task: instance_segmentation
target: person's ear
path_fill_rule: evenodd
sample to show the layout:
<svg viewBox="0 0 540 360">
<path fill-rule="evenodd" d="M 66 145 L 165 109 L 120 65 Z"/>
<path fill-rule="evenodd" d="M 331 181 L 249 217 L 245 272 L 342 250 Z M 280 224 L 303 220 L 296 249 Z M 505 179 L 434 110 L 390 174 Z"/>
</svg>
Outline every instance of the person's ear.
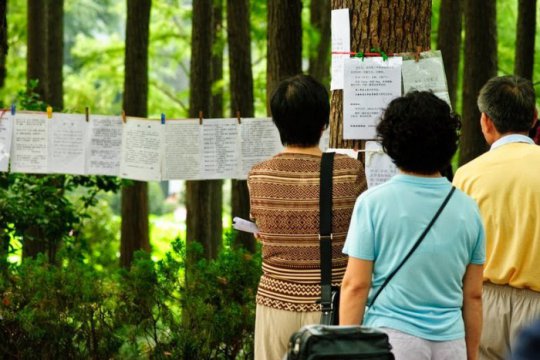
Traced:
<svg viewBox="0 0 540 360">
<path fill-rule="evenodd" d="M 495 127 L 492 120 L 486 113 L 482 112 L 481 115 L 480 122 L 481 126 L 481 130 L 488 144 L 490 144 L 494 141 L 495 131 Z"/>
</svg>

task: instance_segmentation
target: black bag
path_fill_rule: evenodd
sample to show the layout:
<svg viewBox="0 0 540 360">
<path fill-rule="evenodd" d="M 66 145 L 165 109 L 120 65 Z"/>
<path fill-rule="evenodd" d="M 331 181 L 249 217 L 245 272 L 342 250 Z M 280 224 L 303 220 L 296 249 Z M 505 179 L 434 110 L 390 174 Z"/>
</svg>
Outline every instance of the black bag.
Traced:
<svg viewBox="0 0 540 360">
<path fill-rule="evenodd" d="M 352 326 L 339 326 L 307 325 L 291 336 L 286 360 L 310 360 L 314 359 L 335 360 L 340 360 L 344 359 L 351 360 L 359 359 L 382 360 L 393 360 L 394 356 L 391 352 L 391 347 L 388 341 L 388 336 L 384 333 L 371 328 L 362 327 L 358 325 Z"/>
</svg>

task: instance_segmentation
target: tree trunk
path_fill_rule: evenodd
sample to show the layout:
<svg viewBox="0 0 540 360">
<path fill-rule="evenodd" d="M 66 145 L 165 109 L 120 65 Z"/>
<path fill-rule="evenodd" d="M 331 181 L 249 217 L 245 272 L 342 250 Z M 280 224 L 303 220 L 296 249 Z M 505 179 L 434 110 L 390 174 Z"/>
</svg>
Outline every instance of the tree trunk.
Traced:
<svg viewBox="0 0 540 360">
<path fill-rule="evenodd" d="M 133 1 L 127 0 L 126 44 L 125 55 L 125 72 L 123 106 L 127 116 L 147 117 L 148 79 L 148 56 L 149 26 L 151 7 L 151 0 L 141 0 Z M 147 183 L 134 181 L 133 185 L 122 187 L 121 255 L 120 260 L 121 266 L 128 268 L 132 262 L 134 252 L 142 249 L 150 252 L 148 221 L 148 198 Z"/>
<path fill-rule="evenodd" d="M 250 21 L 249 0 L 227 0 L 227 22 L 229 57 L 230 86 L 231 100 L 231 116 L 235 117 L 238 110 L 242 117 L 250 117 L 254 116 L 253 77 L 251 65 L 251 50 Z M 232 215 L 240 217 L 245 219 L 249 219 L 249 195 L 246 181 L 242 180 L 232 180 Z M 244 247 L 251 252 L 255 252 L 256 248 L 256 243 L 254 238 L 250 233 L 242 232 L 238 232 L 235 241 L 235 245 Z"/>
<path fill-rule="evenodd" d="M 8 52 L 8 38 L 7 15 L 7 0 L 0 0 L 0 89 L 4 87 L 5 79 L 7 74 L 6 67 L 6 59 Z"/>
<path fill-rule="evenodd" d="M 346 0 L 332 0 L 332 9 L 349 8 L 351 23 L 351 51 L 358 52 L 367 52 L 372 48 L 379 48 L 387 53 L 406 52 L 416 51 L 418 45 L 423 50 L 430 50 L 431 12 L 431 0 L 404 1 L 394 0 L 364 0 L 360 1 Z M 343 140 L 343 95 L 342 90 L 336 90 L 332 92 L 330 122 L 330 147 L 351 148 L 364 146 L 361 140 Z"/>
<path fill-rule="evenodd" d="M 47 71 L 46 62 L 47 58 L 46 49 L 47 44 L 46 37 L 47 30 L 46 25 L 46 0 L 27 0 L 27 81 L 38 80 L 37 86 L 33 91 L 40 95 L 42 99 L 46 98 Z"/>
<path fill-rule="evenodd" d="M 514 72 L 515 74 L 531 80 L 533 75 L 535 39 L 536 23 L 536 8 L 537 0 L 519 0 L 518 11 L 517 33 Z"/>
<path fill-rule="evenodd" d="M 308 73 L 325 85 L 329 90 L 330 84 L 330 62 L 331 56 L 330 52 L 331 48 L 331 13 L 330 0 L 311 0 L 310 7 L 310 19 L 312 27 L 317 30 L 318 38 L 316 43 L 310 44 L 309 63 L 309 68 Z"/>
<path fill-rule="evenodd" d="M 212 0 L 199 0 L 193 2 L 191 56 L 190 97 L 189 116 L 197 119 L 201 110 L 205 116 L 210 115 L 211 90 L 212 22 Z M 186 238 L 188 245 L 197 242 L 203 246 L 203 257 L 210 259 L 215 255 L 211 245 L 221 241 L 221 231 L 213 227 L 221 218 L 221 211 L 212 206 L 218 190 L 214 181 L 186 181 L 186 202 L 187 216 L 186 225 L 187 229 Z M 188 246 L 188 266 L 199 258 L 195 255 Z"/>
<path fill-rule="evenodd" d="M 59 111 L 63 109 L 63 53 L 64 49 L 63 44 L 63 18 L 64 12 L 63 10 L 64 0 L 47 0 L 47 50 L 47 54 L 46 69 L 48 78 L 46 96 L 45 101 L 55 109 Z"/>
<path fill-rule="evenodd" d="M 442 0 L 440 8 L 438 36 L 437 47 L 441 51 L 443 58 L 448 86 L 448 91 L 453 109 L 456 109 L 456 103 L 458 76 L 461 48 L 462 26 L 463 4 L 463 0 Z"/>
<path fill-rule="evenodd" d="M 465 47 L 463 93 L 463 120 L 459 159 L 460 166 L 467 163 L 487 150 L 487 145 L 482 134 L 480 126 L 480 113 L 477 106 L 477 97 L 481 88 L 489 79 L 497 74 L 497 38 L 496 15 L 496 1 L 481 2 L 476 0 L 466 0 L 464 12 L 465 22 Z"/>
<path fill-rule="evenodd" d="M 269 105 L 270 97 L 280 81 L 286 78 L 302 72 L 302 35 L 301 18 L 302 4 L 301 0 L 268 0 L 267 7 L 267 27 L 268 31 L 267 52 L 267 111 L 270 113 Z"/>
</svg>

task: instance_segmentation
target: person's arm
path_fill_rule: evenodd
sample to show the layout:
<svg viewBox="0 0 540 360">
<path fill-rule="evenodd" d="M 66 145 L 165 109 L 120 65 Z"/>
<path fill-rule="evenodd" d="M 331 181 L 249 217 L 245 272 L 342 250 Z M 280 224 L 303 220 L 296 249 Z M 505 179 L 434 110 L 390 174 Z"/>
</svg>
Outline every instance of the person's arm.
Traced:
<svg viewBox="0 0 540 360">
<path fill-rule="evenodd" d="M 357 325 L 361 324 L 364 315 L 364 311 L 371 284 L 373 261 L 363 260 L 352 257 L 349 257 L 347 268 L 343 280 L 341 288 L 339 312 L 340 325 Z"/>
<path fill-rule="evenodd" d="M 463 281 L 463 307 L 462 311 L 465 327 L 465 338 L 467 350 L 467 360 L 476 360 L 478 357 L 479 346 L 483 320 L 482 309 L 482 297 L 483 275 L 483 265 L 469 264 L 466 270 Z"/>
</svg>

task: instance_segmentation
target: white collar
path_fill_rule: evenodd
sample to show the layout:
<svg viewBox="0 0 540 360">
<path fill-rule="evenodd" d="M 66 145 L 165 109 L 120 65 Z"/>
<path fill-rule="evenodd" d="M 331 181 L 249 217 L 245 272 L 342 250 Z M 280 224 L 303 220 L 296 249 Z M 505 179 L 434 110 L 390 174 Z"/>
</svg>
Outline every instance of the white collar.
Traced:
<svg viewBox="0 0 540 360">
<path fill-rule="evenodd" d="M 506 135 L 500 138 L 492 144 L 490 150 L 493 150 L 507 144 L 512 143 L 523 143 L 534 144 L 533 140 L 527 136 L 520 134 L 509 134 L 511 135 Z"/>
</svg>

